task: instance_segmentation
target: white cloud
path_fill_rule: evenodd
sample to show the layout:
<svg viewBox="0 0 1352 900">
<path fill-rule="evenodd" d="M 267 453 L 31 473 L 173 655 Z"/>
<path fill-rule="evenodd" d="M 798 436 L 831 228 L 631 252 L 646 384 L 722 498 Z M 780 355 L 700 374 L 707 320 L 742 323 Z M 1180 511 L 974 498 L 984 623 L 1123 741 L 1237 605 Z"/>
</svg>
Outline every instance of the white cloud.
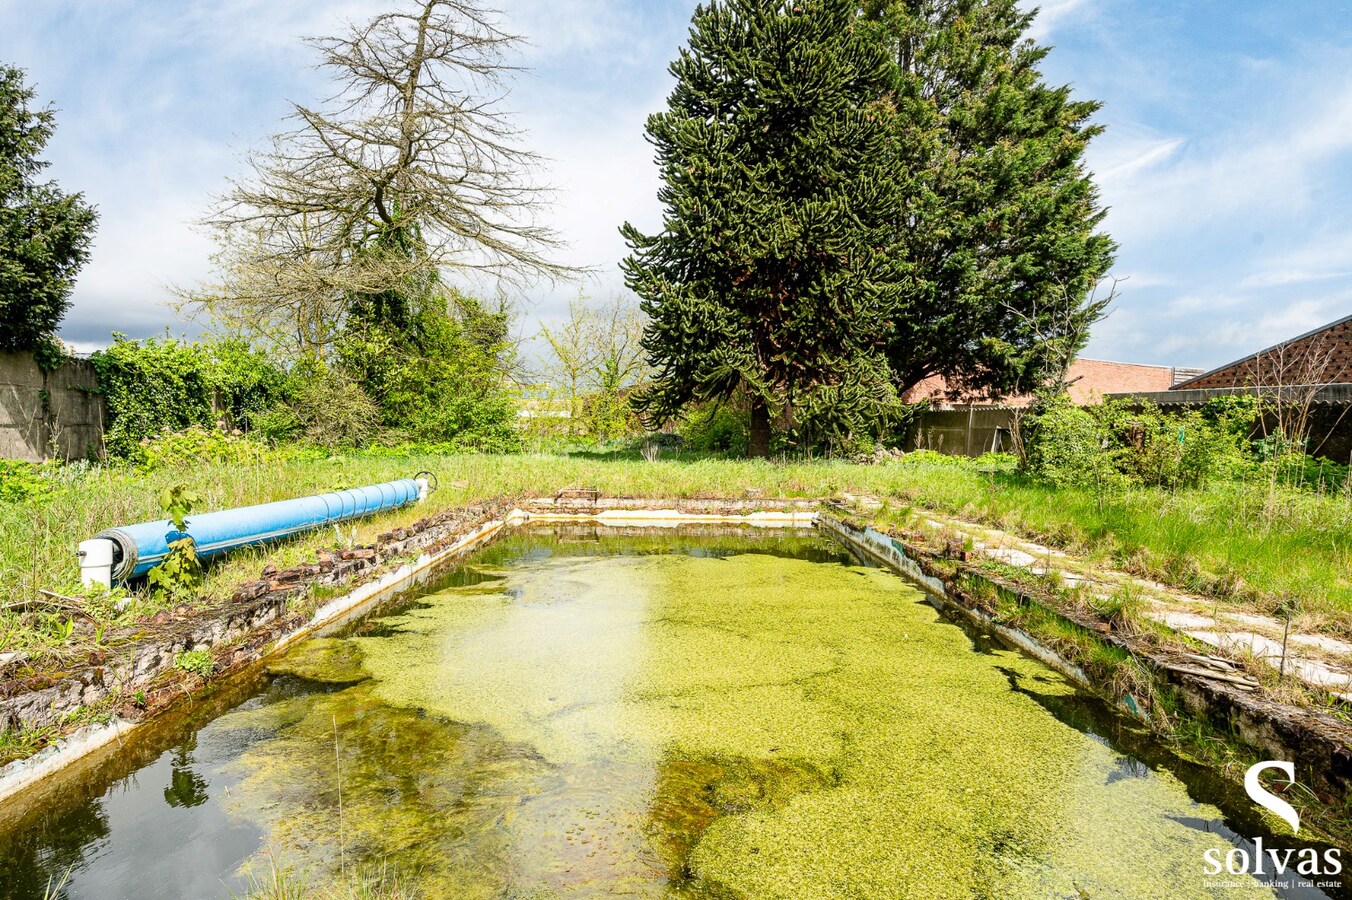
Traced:
<svg viewBox="0 0 1352 900">
<path fill-rule="evenodd" d="M 1321 298 L 1308 298 L 1282 304 L 1255 317 L 1247 316 L 1223 319 L 1215 324 L 1211 338 L 1220 346 L 1232 348 L 1235 358 L 1255 352 L 1323 325 L 1346 313 L 1347 303 L 1352 297 L 1352 292 L 1345 292 L 1340 296 Z"/>
<path fill-rule="evenodd" d="M 1341 214 L 1348 197 L 1347 171 L 1352 159 L 1352 85 L 1341 50 L 1277 68 L 1265 65 L 1263 103 L 1249 103 L 1227 115 L 1199 117 L 1215 124 L 1208 131 L 1191 126 L 1187 107 L 1180 103 L 1173 133 L 1133 123 L 1114 122 L 1090 153 L 1109 214 L 1105 226 L 1121 246 L 1116 272 L 1149 271 L 1157 281 L 1125 282 L 1115 321 L 1099 327 L 1090 348 L 1099 356 L 1168 364 L 1216 366 L 1345 315 L 1352 303 L 1344 282 L 1352 271 L 1352 237 Z"/>
<path fill-rule="evenodd" d="M 1247 276 L 1238 283 L 1239 288 L 1258 288 L 1283 287 L 1291 285 L 1342 277 L 1346 277 L 1352 273 L 1346 270 L 1334 271 L 1312 271 L 1297 269 L 1275 269 Z"/>
<path fill-rule="evenodd" d="M 1303 239 L 1294 247 L 1261 257 L 1254 265 L 1251 272 L 1240 283 L 1241 287 L 1259 289 L 1325 281 L 1352 276 L 1352 232 L 1343 232 L 1312 239 Z"/>
<path fill-rule="evenodd" d="M 1112 150 L 1109 158 L 1126 156 L 1115 165 L 1104 166 L 1100 182 L 1105 200 L 1112 208 L 1108 224 L 1121 238 L 1189 234 L 1202 225 L 1222 221 L 1232 222 L 1242 213 L 1254 213 L 1261 221 L 1301 213 L 1317 200 L 1315 191 L 1332 166 L 1352 148 L 1352 81 L 1343 76 L 1340 83 L 1303 94 L 1314 99 L 1296 107 L 1278 120 L 1258 120 L 1231 132 L 1184 144 L 1181 138 L 1159 138 L 1152 141 L 1136 136 L 1128 137 Z"/>
<path fill-rule="evenodd" d="M 1166 162 L 1185 144 L 1183 138 L 1158 137 L 1143 133 L 1127 133 L 1119 138 L 1116 132 L 1109 131 L 1094 148 L 1093 153 L 1095 180 L 1105 192 L 1111 192 L 1121 183 L 1129 184 L 1141 177 L 1150 169 Z"/>
<path fill-rule="evenodd" d="M 1020 4 L 1026 8 L 1038 7 L 1038 13 L 1029 32 L 1029 36 L 1040 43 L 1046 43 L 1057 26 L 1082 15 L 1091 4 L 1090 0 L 1042 0 L 1042 2 L 1029 2 Z"/>
</svg>

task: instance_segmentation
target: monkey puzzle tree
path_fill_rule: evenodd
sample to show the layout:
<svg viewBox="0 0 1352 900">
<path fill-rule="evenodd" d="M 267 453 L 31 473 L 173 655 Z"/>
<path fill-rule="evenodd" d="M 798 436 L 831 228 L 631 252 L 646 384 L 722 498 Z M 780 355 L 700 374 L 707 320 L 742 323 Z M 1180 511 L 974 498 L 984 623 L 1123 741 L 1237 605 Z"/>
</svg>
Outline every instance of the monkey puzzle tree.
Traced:
<svg viewBox="0 0 1352 900">
<path fill-rule="evenodd" d="M 0 351 L 31 350 L 52 339 L 67 308 L 76 273 L 86 260 L 97 216 L 80 193 L 66 194 L 53 182 L 37 182 L 37 175 L 50 164 L 38 158 L 55 130 L 54 113 L 49 109 L 32 110 L 35 92 L 25 84 L 22 69 L 0 65 Z"/>
<path fill-rule="evenodd" d="M 662 230 L 650 237 L 628 223 L 621 229 L 633 252 L 622 265 L 650 320 L 644 340 L 656 381 L 637 401 L 651 420 L 671 418 L 692 401 L 723 398 L 743 389 L 751 402 L 751 455 L 769 455 L 772 421 L 795 425 L 806 415 L 847 422 L 889 395 L 881 311 L 893 305 L 899 275 L 886 248 L 899 211 L 893 185 L 889 62 L 879 43 L 856 30 L 857 6 L 848 0 L 720 0 L 696 8 L 688 44 L 669 67 L 677 82 L 665 111 L 651 116 L 646 124 L 664 182 L 658 196 L 665 208 Z"/>
<path fill-rule="evenodd" d="M 894 136 L 904 199 L 893 251 L 904 272 L 889 315 L 887 355 L 896 387 L 902 392 L 931 375 L 944 375 L 951 389 L 969 391 L 1035 390 L 1077 352 L 1112 298 L 1096 298 L 1093 291 L 1112 263 L 1115 243 L 1097 230 L 1105 213 L 1083 161 L 1084 150 L 1102 128 L 1089 122 L 1099 103 L 1073 100 L 1068 87 L 1048 87 L 1037 68 L 1049 50 L 1024 37 L 1035 13 L 1020 11 L 1015 0 L 865 0 L 862 10 L 867 27 L 891 58 L 892 90 L 897 109 Z"/>
</svg>

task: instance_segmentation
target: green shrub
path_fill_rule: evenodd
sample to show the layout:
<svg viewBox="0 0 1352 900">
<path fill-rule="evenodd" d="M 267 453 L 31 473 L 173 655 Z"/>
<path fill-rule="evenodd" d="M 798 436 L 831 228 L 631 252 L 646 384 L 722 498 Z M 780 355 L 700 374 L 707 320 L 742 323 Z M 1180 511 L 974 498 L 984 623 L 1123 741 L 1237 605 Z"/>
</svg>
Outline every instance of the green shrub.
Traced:
<svg viewBox="0 0 1352 900">
<path fill-rule="evenodd" d="M 363 387 L 344 371 L 327 367 L 322 361 L 312 360 L 298 368 L 295 396 L 292 402 L 278 408 L 264 421 L 276 434 L 300 438 L 312 446 L 324 448 L 362 448 L 375 441 L 381 434 L 381 410 Z"/>
<path fill-rule="evenodd" d="M 697 406 L 682 425 L 680 432 L 686 449 L 696 452 L 709 453 L 724 453 L 734 456 L 744 456 L 748 451 L 750 418 L 749 413 L 730 404 L 710 402 Z"/>
<path fill-rule="evenodd" d="M 508 351 L 507 314 L 490 312 L 473 299 L 452 294 L 453 315 L 444 307 L 430 306 L 414 313 L 410 324 L 404 329 L 374 322 L 349 328 L 339 342 L 337 369 L 362 387 L 379 411 L 376 420 L 384 432 L 382 439 L 394 443 L 409 441 L 443 444 L 461 450 L 507 452 L 520 449 L 516 410 L 506 386 L 501 358 Z"/>
<path fill-rule="evenodd" d="M 1049 483 L 1109 486 L 1125 483 L 1176 488 L 1202 485 L 1212 478 L 1243 479 L 1258 471 L 1249 436 L 1259 410 L 1253 397 L 1226 397 L 1211 401 L 1200 410 L 1165 411 L 1153 403 L 1116 400 L 1085 408 L 1076 407 L 1064 397 L 1042 403 L 1024 422 L 1027 436 L 1025 471 Z"/>
<path fill-rule="evenodd" d="M 362 448 L 377 442 L 432 444 L 458 450 L 511 451 L 519 448 L 515 407 L 505 385 L 501 358 L 509 351 L 506 313 L 486 311 L 478 302 L 453 294 L 451 315 L 442 297 L 398 326 L 355 318 L 338 343 L 333 361 L 302 359 L 287 371 L 241 341 L 193 343 L 164 338 L 135 341 L 116 334 L 113 345 L 93 357 L 110 415 L 104 441 L 110 455 L 133 460 L 146 468 L 177 465 L 195 458 L 244 463 L 260 457 L 262 446 L 242 439 L 253 433 L 272 446 L 298 440 L 322 448 Z"/>
<path fill-rule="evenodd" d="M 147 580 L 151 597 L 157 602 L 165 604 L 194 598 L 202 583 L 203 573 L 197 554 L 194 540 L 188 535 L 168 543 L 169 552 L 159 564 L 149 570 Z M 201 500 L 200 496 L 185 485 L 179 484 L 165 489 L 160 493 L 159 504 L 168 517 L 170 525 L 179 532 L 185 532 L 190 524 L 186 517 Z"/>
<path fill-rule="evenodd" d="M 52 483 L 45 475 L 52 464 L 36 464 L 15 460 L 0 459 L 0 502 L 20 502 L 45 496 L 51 493 L 53 487 Z"/>
<path fill-rule="evenodd" d="M 134 341 L 114 333 L 114 343 L 91 357 L 107 405 L 109 418 L 104 437 L 105 446 L 111 455 L 122 458 L 131 457 L 142 440 L 166 432 L 177 432 L 194 425 L 211 425 L 217 418 L 211 404 L 212 395 L 209 358 L 195 345 L 171 339 Z"/>
<path fill-rule="evenodd" d="M 66 346 L 59 340 L 51 335 L 40 337 L 32 349 L 33 358 L 35 362 L 43 372 L 52 373 L 58 371 L 70 358 Z"/>
<path fill-rule="evenodd" d="M 169 552 L 160 563 L 147 572 L 147 584 L 151 598 L 156 602 L 163 605 L 192 600 L 196 597 L 203 580 L 202 568 L 197 556 L 195 544 L 191 537 L 185 537 L 168 543 Z"/>
<path fill-rule="evenodd" d="M 1349 466 L 1307 454 L 1303 445 L 1286 439 L 1279 435 L 1272 435 L 1252 442 L 1256 462 L 1253 467 L 1262 479 L 1294 488 L 1322 492 L 1348 492 L 1352 485 L 1349 479 Z"/>
<path fill-rule="evenodd" d="M 295 386 L 288 372 L 272 362 L 265 353 L 251 348 L 242 340 L 227 340 L 203 345 L 210 358 L 209 374 L 215 395 L 215 405 L 221 415 L 231 427 L 247 431 L 260 430 L 259 418 L 266 416 L 291 397 Z"/>
<path fill-rule="evenodd" d="M 584 432 L 600 444 L 618 439 L 634 437 L 643 433 L 642 422 L 624 393 L 609 386 L 598 391 L 585 398 L 582 405 Z"/>
<path fill-rule="evenodd" d="M 1166 412 L 1152 403 L 1107 402 L 1088 410 L 1105 430 L 1120 471 L 1134 482 L 1149 485 L 1177 487 L 1201 485 L 1213 477 L 1234 478 L 1251 474 L 1254 469 L 1253 454 L 1249 451 L 1248 433 L 1257 412 L 1253 397 L 1232 397 L 1211 401 L 1204 409 Z"/>
<path fill-rule="evenodd" d="M 1081 485 L 1099 483 L 1106 474 L 1116 474 L 1116 469 L 1106 451 L 1110 443 L 1107 429 L 1090 413 L 1074 404 L 1066 397 L 1059 397 L 1042 403 L 1023 421 L 1027 436 L 1025 447 L 1025 470 L 1035 477 L 1056 485 Z"/>
<path fill-rule="evenodd" d="M 254 436 L 274 446 L 287 443 L 302 436 L 304 428 L 301 418 L 298 412 L 299 398 L 304 386 L 293 386 L 294 395 L 291 400 L 264 411 L 255 413 L 250 416 L 251 432 Z"/>
<path fill-rule="evenodd" d="M 113 457 L 130 458 L 142 440 L 170 432 L 180 432 L 193 426 L 211 427 L 223 419 L 229 428 L 250 429 L 252 417 L 265 413 L 287 397 L 291 389 L 288 375 L 269 361 L 266 356 L 237 341 L 193 343 L 168 338 L 137 341 L 115 333 L 113 345 L 91 356 L 110 415 L 104 437 L 106 449 Z"/>
<path fill-rule="evenodd" d="M 193 425 L 180 431 L 165 431 L 153 437 L 142 438 L 127 457 L 145 472 L 168 468 L 186 468 L 205 462 L 248 464 L 261 462 L 272 457 L 268 446 L 245 436 L 239 431 L 226 432 L 222 423 L 218 428 Z"/>
</svg>

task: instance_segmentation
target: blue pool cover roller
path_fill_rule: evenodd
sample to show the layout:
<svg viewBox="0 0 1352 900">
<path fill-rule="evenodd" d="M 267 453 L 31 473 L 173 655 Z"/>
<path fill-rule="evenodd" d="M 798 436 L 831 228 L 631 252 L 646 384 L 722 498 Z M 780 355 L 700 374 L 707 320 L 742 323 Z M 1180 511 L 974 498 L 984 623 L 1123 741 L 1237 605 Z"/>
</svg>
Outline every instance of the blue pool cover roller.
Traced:
<svg viewBox="0 0 1352 900">
<path fill-rule="evenodd" d="M 284 538 L 312 529 L 399 507 L 424 497 L 427 481 L 420 479 L 406 478 L 385 483 L 210 513 L 190 514 L 186 520 L 186 531 L 180 532 L 166 519 L 106 529 L 94 537 L 114 542 L 112 582 L 122 582 L 142 576 L 163 560 L 169 551 L 169 544 L 184 537 L 193 538 L 199 560 L 206 559 L 239 548 Z"/>
</svg>

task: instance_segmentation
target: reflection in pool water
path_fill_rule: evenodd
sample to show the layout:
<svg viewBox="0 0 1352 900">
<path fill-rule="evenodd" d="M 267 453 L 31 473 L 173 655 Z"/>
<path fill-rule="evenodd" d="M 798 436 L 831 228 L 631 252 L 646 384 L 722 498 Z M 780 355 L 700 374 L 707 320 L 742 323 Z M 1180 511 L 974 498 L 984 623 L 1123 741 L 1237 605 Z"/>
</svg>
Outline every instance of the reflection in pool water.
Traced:
<svg viewBox="0 0 1352 900">
<path fill-rule="evenodd" d="M 0 833 L 0 873 L 6 896 L 41 896 L 48 879 L 70 869 L 69 897 L 228 896 L 274 859 L 319 885 L 345 869 L 376 865 L 398 872 L 429 897 L 1207 897 L 1201 854 L 1235 846 L 1218 808 L 1192 800 L 1188 786 L 1150 755 L 1149 742 L 1041 664 L 973 636 L 945 620 L 905 581 L 855 562 L 822 537 L 572 538 L 528 532 L 503 540 L 415 603 L 336 637 L 299 645 L 245 702 L 193 730 L 144 768 Z M 1271 896 L 1255 881 L 1215 896 Z M 1192 793 L 1224 793 L 1201 772 Z"/>
</svg>

